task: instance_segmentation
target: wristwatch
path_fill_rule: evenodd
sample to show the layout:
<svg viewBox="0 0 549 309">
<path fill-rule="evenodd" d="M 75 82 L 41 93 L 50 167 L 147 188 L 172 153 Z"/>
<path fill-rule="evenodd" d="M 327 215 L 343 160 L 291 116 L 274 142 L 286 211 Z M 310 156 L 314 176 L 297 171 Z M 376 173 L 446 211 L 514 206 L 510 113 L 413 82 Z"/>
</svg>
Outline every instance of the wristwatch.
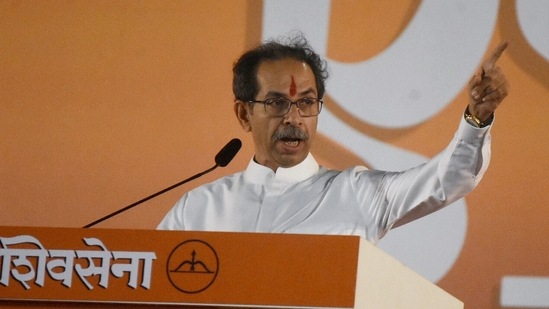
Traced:
<svg viewBox="0 0 549 309">
<path fill-rule="evenodd" d="M 478 128 L 482 128 L 487 126 L 491 124 L 493 120 L 494 115 L 492 114 L 486 121 L 482 122 L 481 123 L 480 119 L 470 113 L 467 106 L 464 115 L 466 121 L 473 126 Z"/>
</svg>

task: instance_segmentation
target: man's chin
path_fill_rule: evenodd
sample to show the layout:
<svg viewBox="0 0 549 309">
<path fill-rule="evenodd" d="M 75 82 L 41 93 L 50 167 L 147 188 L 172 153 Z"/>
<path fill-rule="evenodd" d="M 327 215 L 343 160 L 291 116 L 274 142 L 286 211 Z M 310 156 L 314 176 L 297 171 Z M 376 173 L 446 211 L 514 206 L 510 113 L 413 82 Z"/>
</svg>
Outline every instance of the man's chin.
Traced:
<svg viewBox="0 0 549 309">
<path fill-rule="evenodd" d="M 280 163 L 280 167 L 287 168 L 289 168 L 297 165 L 304 161 L 308 154 L 308 152 L 306 153 L 286 154 L 282 155 L 279 161 Z"/>
</svg>

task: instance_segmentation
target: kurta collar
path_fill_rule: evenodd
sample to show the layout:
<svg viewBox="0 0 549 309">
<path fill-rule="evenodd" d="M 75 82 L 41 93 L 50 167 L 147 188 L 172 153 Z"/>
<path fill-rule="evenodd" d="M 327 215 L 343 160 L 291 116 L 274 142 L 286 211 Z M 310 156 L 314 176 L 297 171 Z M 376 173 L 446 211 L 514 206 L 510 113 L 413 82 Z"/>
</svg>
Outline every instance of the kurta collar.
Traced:
<svg viewBox="0 0 549 309">
<path fill-rule="evenodd" d="M 258 184 L 263 184 L 273 181 L 287 183 L 293 183 L 302 181 L 316 174 L 319 170 L 319 166 L 313 156 L 309 153 L 305 160 L 295 166 L 288 168 L 278 168 L 276 173 L 267 167 L 257 163 L 252 159 L 244 173 L 246 180 Z"/>
</svg>

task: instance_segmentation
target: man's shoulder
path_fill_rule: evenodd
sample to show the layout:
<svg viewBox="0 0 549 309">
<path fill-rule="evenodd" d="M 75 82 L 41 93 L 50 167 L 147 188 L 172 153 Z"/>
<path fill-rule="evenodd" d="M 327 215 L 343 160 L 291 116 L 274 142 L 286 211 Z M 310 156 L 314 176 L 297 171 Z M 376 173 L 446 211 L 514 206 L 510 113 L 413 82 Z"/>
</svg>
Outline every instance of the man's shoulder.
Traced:
<svg viewBox="0 0 549 309">
<path fill-rule="evenodd" d="M 340 175 L 345 175 L 352 174 L 360 172 L 366 172 L 370 171 L 367 167 L 358 165 L 356 166 L 351 166 L 341 170 L 335 169 L 330 169 L 322 166 L 320 167 L 318 175 L 321 176 L 328 176 L 328 177 Z"/>
<path fill-rule="evenodd" d="M 386 176 L 389 172 L 381 170 L 372 169 L 359 165 L 351 166 L 342 170 L 329 169 L 322 167 L 319 172 L 315 177 L 317 178 L 312 180 L 314 181 L 329 182 L 333 184 L 340 183 L 374 183 Z"/>
</svg>

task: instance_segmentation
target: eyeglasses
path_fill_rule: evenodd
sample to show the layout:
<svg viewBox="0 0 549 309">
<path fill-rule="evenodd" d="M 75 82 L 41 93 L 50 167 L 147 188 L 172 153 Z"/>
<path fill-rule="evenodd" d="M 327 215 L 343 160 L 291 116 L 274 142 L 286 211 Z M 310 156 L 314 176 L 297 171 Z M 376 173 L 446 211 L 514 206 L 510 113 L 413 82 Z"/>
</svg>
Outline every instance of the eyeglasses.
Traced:
<svg viewBox="0 0 549 309">
<path fill-rule="evenodd" d="M 323 101 L 321 99 L 313 98 L 309 98 L 305 97 L 294 101 L 284 98 L 272 98 L 261 101 L 254 100 L 252 101 L 248 101 L 248 103 L 263 103 L 266 113 L 270 116 L 277 117 L 281 117 L 286 115 L 290 110 L 292 105 L 296 105 L 298 112 L 301 117 L 310 117 L 319 115 L 322 108 Z"/>
</svg>

